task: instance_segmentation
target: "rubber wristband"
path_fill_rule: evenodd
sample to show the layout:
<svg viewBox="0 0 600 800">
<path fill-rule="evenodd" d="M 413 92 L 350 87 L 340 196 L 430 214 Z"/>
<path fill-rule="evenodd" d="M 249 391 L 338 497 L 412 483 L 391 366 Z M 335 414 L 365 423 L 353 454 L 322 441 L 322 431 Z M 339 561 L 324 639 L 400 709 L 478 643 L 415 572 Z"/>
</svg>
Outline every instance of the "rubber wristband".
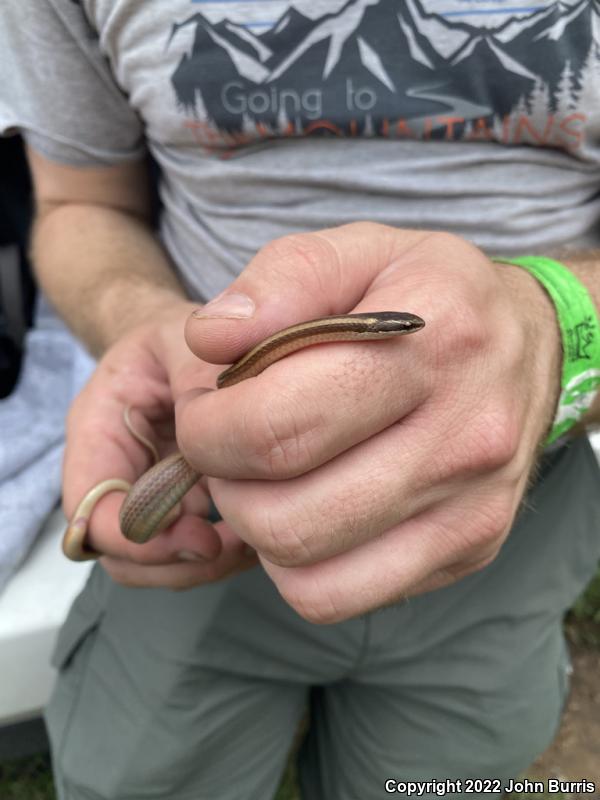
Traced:
<svg viewBox="0 0 600 800">
<path fill-rule="evenodd" d="M 600 321 L 593 301 L 586 288 L 564 264 L 549 258 L 538 256 L 527 256 L 515 258 L 494 257 L 493 261 L 522 267 L 533 275 L 548 293 L 554 305 L 560 328 L 563 352 L 561 390 L 554 422 L 545 444 L 553 444 L 584 416 L 593 403 L 600 384 Z"/>
</svg>

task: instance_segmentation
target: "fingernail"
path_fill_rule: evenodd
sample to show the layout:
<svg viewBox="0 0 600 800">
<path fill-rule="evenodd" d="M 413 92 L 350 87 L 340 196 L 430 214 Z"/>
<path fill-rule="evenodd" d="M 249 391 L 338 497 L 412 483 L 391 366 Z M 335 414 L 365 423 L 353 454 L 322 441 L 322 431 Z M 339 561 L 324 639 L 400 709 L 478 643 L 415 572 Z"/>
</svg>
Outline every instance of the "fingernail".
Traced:
<svg viewBox="0 0 600 800">
<path fill-rule="evenodd" d="M 180 560 L 186 561 L 201 562 L 207 562 L 209 559 L 198 553 L 191 551 L 187 550 L 183 550 L 178 552 L 178 556 Z"/>
<path fill-rule="evenodd" d="M 222 293 L 215 298 L 203 307 L 194 311 L 191 315 L 196 318 L 247 318 L 252 317 L 255 311 L 255 305 L 251 298 L 244 294 L 238 293 Z"/>
</svg>

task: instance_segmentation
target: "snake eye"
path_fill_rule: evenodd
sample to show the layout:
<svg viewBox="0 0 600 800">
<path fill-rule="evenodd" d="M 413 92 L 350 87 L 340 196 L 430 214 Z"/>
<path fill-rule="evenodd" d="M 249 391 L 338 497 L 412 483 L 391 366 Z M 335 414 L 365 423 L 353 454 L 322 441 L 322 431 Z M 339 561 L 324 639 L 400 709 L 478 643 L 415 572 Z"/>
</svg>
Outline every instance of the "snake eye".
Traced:
<svg viewBox="0 0 600 800">
<path fill-rule="evenodd" d="M 378 312 L 376 315 L 376 320 L 373 325 L 373 330 L 382 333 L 410 333 L 415 332 L 421 329 L 425 326 L 425 321 L 420 317 L 411 313 L 405 312 Z"/>
</svg>

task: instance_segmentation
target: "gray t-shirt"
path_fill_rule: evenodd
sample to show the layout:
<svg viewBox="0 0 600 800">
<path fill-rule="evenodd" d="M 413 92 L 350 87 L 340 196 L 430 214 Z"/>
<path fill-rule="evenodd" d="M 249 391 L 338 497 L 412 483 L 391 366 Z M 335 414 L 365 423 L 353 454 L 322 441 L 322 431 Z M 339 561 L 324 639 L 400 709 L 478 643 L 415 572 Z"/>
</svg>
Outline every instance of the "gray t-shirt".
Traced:
<svg viewBox="0 0 600 800">
<path fill-rule="evenodd" d="M 208 298 L 227 286 L 262 244 L 283 234 L 368 219 L 396 226 L 448 230 L 463 235 L 489 251 L 518 254 L 555 246 L 600 246 L 600 6 L 596 0 L 537 0 L 492 0 L 484 5 L 462 0 L 290 0 L 172 0 L 152 3 L 133 0 L 17 0 L 3 5 L 0 21 L 0 130 L 21 129 L 31 145 L 52 160 L 79 165 L 113 164 L 139 157 L 147 147 L 162 169 L 162 236 L 192 297 Z"/>
</svg>

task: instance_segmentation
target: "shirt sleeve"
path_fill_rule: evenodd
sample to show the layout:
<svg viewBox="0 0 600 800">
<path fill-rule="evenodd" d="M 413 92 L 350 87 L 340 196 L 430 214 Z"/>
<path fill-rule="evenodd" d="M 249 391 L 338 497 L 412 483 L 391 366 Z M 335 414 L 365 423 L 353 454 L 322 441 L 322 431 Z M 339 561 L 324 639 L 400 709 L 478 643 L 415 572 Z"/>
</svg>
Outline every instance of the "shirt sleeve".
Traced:
<svg viewBox="0 0 600 800">
<path fill-rule="evenodd" d="M 35 150 L 52 160 L 76 166 L 110 165 L 138 159 L 145 151 L 142 121 L 130 106 L 125 95 L 116 83 L 107 60 L 101 52 L 96 34 L 88 23 L 81 5 L 73 0 L 19 0 L 3 3 L 0 18 L 0 132 L 6 135 L 19 131 Z"/>
</svg>

